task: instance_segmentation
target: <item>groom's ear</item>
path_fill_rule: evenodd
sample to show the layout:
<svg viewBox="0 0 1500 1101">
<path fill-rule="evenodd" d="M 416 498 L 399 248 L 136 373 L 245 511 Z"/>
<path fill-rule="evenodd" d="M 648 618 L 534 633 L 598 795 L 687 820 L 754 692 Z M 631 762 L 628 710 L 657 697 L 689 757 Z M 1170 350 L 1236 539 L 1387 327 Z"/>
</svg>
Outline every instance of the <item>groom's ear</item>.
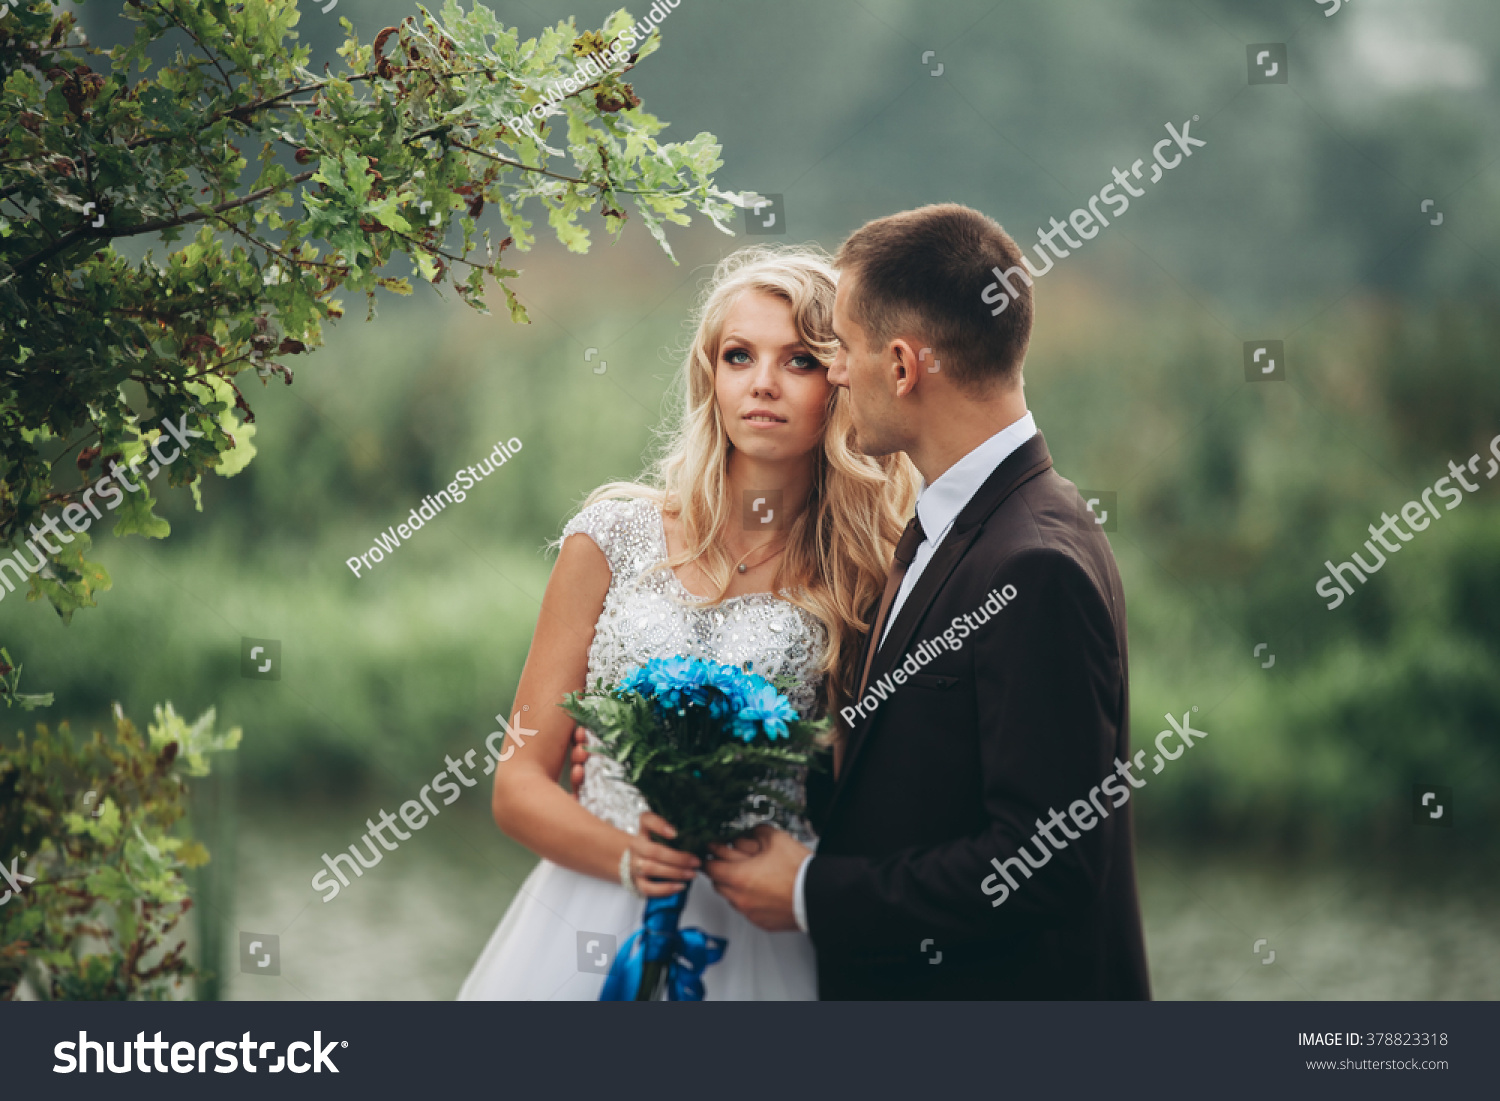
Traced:
<svg viewBox="0 0 1500 1101">
<path fill-rule="evenodd" d="M 888 345 L 887 354 L 897 397 L 905 397 L 914 392 L 923 369 L 920 360 L 918 347 L 912 340 L 904 337 L 897 337 Z"/>
</svg>

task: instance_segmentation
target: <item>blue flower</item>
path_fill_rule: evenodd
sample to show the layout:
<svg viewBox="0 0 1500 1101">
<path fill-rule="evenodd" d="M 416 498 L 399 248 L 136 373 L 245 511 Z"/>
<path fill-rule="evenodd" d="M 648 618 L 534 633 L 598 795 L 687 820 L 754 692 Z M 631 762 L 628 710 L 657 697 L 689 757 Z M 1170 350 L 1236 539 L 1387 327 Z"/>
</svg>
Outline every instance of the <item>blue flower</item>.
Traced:
<svg viewBox="0 0 1500 1101">
<path fill-rule="evenodd" d="M 747 743 L 763 732 L 772 739 L 788 736 L 787 723 L 799 718 L 790 703 L 765 679 L 737 666 L 677 656 L 649 660 L 626 675 L 617 686 L 620 690 L 634 692 L 653 701 L 657 707 L 683 715 L 687 707 L 707 707 L 710 717 L 739 739 Z"/>
<path fill-rule="evenodd" d="M 654 658 L 627 674 L 618 687 L 652 699 L 667 710 L 679 710 L 687 706 L 700 706 L 708 703 L 714 695 L 708 684 L 715 667 L 699 659 L 674 656 L 663 658 Z"/>
<path fill-rule="evenodd" d="M 708 675 L 703 663 L 699 660 L 677 656 L 654 661 L 650 676 L 656 695 L 665 707 L 680 708 L 690 704 L 702 702 L 697 691 L 704 685 Z"/>
<path fill-rule="evenodd" d="M 770 740 L 788 736 L 787 723 L 799 717 L 787 699 L 771 685 L 758 677 L 751 677 L 743 687 L 743 695 L 733 722 L 734 734 L 747 743 L 762 729 Z"/>
<path fill-rule="evenodd" d="M 714 718 L 723 718 L 735 712 L 739 709 L 743 696 L 743 684 L 744 676 L 737 667 L 725 664 L 713 664 L 707 671 L 707 686 L 714 691 L 709 705 Z"/>
<path fill-rule="evenodd" d="M 647 667 L 643 665 L 634 669 L 623 677 L 616 687 L 619 692 L 633 692 L 643 696 L 650 696 L 654 694 L 654 688 L 651 686 Z"/>
</svg>

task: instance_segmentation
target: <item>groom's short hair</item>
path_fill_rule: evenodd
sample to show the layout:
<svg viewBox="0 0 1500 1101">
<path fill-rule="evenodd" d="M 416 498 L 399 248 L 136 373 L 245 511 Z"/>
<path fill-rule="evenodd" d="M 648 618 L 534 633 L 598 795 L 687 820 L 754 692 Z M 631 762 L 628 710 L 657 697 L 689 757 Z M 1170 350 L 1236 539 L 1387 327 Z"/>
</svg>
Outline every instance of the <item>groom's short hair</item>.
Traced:
<svg viewBox="0 0 1500 1101">
<path fill-rule="evenodd" d="M 960 386 L 988 388 L 991 383 L 1017 383 L 1029 342 L 1033 312 L 1031 278 L 1013 279 L 1010 306 L 996 315 L 982 297 L 984 288 L 995 281 L 993 273 L 1020 267 L 1022 250 L 997 222 L 973 209 L 952 203 L 927 206 L 867 222 L 842 244 L 835 259 L 836 266 L 855 279 L 850 313 L 878 346 L 902 332 L 919 333 Z"/>
</svg>

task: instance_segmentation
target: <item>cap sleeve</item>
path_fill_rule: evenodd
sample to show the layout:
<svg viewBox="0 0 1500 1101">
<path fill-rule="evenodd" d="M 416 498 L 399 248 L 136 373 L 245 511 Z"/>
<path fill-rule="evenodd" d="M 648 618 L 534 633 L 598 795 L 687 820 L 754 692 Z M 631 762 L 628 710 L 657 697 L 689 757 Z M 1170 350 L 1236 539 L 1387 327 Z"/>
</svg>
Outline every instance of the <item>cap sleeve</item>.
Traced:
<svg viewBox="0 0 1500 1101">
<path fill-rule="evenodd" d="M 582 508 L 564 527 L 559 541 L 564 541 L 573 534 L 584 533 L 596 544 L 605 556 L 613 575 L 618 579 L 632 576 L 643 568 L 643 552 L 656 549 L 654 540 L 650 538 L 649 522 L 655 518 L 655 506 L 646 499 L 605 499 Z"/>
</svg>

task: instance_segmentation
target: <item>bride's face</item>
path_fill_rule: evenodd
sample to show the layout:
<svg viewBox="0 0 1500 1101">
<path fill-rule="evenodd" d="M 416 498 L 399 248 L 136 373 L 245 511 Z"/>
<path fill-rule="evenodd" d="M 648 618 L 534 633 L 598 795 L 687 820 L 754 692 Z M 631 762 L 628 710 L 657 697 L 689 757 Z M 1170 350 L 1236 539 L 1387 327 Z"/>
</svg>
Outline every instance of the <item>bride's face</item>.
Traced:
<svg viewBox="0 0 1500 1101">
<path fill-rule="evenodd" d="M 821 446 L 831 388 L 826 371 L 798 336 L 790 303 L 769 293 L 748 291 L 740 295 L 727 314 L 720 339 L 715 368 L 715 388 L 719 411 L 732 445 L 748 456 L 770 462 L 802 456 Z"/>
</svg>

